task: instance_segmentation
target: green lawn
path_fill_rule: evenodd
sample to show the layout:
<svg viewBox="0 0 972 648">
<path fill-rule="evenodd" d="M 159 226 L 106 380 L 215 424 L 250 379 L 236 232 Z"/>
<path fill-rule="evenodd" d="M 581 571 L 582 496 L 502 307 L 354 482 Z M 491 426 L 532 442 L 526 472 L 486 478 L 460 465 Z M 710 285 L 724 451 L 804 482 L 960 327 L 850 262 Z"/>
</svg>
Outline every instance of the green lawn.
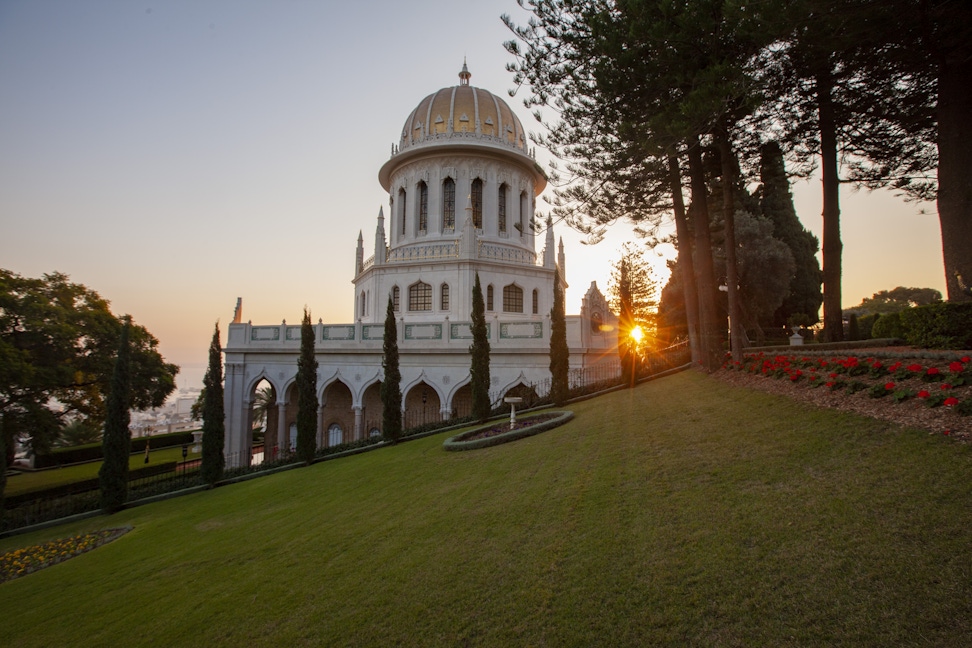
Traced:
<svg viewBox="0 0 972 648">
<path fill-rule="evenodd" d="M 8 477 L 5 494 L 9 496 L 59 485 L 98 477 L 102 461 L 96 461 L 39 471 L 22 473 L 12 477 Z M 182 461 L 182 446 L 150 450 L 150 465 L 175 461 Z M 143 452 L 130 455 L 129 466 L 132 470 L 145 467 Z M 201 454 L 192 452 L 194 446 L 190 446 L 187 460 L 199 459 Z"/>
<path fill-rule="evenodd" d="M 0 646 L 188 645 L 199 646 L 403 645 L 562 646 L 972 646 L 972 453 L 949 439 L 728 386 L 692 371 L 571 406 L 577 417 L 566 426 L 502 446 L 457 454 L 442 450 L 443 434 L 0 542 L 0 552 L 90 529 L 132 525 L 135 529 L 113 543 L 43 571 L 0 585 Z"/>
</svg>

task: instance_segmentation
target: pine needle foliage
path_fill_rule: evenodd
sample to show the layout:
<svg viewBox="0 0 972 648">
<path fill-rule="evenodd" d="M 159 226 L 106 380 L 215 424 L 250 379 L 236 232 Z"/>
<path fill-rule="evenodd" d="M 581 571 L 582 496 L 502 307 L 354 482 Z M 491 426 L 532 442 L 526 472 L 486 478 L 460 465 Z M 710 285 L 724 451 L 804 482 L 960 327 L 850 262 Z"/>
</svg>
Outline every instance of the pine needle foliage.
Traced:
<svg viewBox="0 0 972 648">
<path fill-rule="evenodd" d="M 473 341 L 469 349 L 471 356 L 471 366 L 470 370 L 471 380 L 473 418 L 484 422 L 489 416 L 491 405 L 489 396 L 490 374 L 490 348 L 485 317 L 485 308 L 480 280 L 477 271 L 473 288 L 471 324 Z"/>
<path fill-rule="evenodd" d="M 383 407 L 383 436 L 385 440 L 394 443 L 401 437 L 403 424 L 402 419 L 402 411 L 401 376 L 399 364 L 399 352 L 397 344 L 397 328 L 393 303 L 389 296 L 384 326 L 383 353 L 382 365 L 384 374 L 380 389 L 380 394 Z"/>
<path fill-rule="evenodd" d="M 225 458 L 223 453 L 225 433 L 224 387 L 223 382 L 222 361 L 218 322 L 215 327 L 209 351 L 209 364 L 204 380 L 206 395 L 203 412 L 201 472 L 204 482 L 212 486 L 221 478 L 225 464 Z"/>
<path fill-rule="evenodd" d="M 130 415 L 130 394 L 131 388 L 129 336 L 130 332 L 130 320 L 126 320 L 121 336 L 111 379 L 111 386 L 107 402 L 105 425 L 103 440 L 103 462 L 99 471 L 100 497 L 101 508 L 109 514 L 122 509 L 127 498 L 129 457 L 131 441 L 129 429 Z"/>
<path fill-rule="evenodd" d="M 298 363 L 297 385 L 298 397 L 296 452 L 298 459 L 309 465 L 313 462 L 314 454 L 316 450 L 316 431 L 319 405 L 317 397 L 317 375 L 318 363 L 315 357 L 315 335 L 308 311 L 305 307 L 301 328 L 301 348 Z"/>
</svg>

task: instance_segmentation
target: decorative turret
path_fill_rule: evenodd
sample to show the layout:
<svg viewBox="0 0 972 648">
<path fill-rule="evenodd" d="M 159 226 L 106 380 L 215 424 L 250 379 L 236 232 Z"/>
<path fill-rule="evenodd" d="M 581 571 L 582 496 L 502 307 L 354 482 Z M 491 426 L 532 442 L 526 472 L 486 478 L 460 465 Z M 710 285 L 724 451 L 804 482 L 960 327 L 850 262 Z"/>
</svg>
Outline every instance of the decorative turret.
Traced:
<svg viewBox="0 0 972 648">
<path fill-rule="evenodd" d="M 566 282 L 566 273 L 565 256 L 564 245 L 562 236 L 559 241 L 558 256 L 558 265 L 560 270 L 561 276 L 562 281 Z"/>
<path fill-rule="evenodd" d="M 355 271 L 355 276 L 361 273 L 363 269 L 364 254 L 363 243 L 363 234 L 359 229 L 359 236 L 357 241 Z"/>
<path fill-rule="evenodd" d="M 464 59 L 463 65 L 459 75 L 460 81 L 460 85 L 464 86 L 468 86 L 471 74 L 468 70 L 465 58 Z"/>
<path fill-rule="evenodd" d="M 546 223 L 546 231 L 545 246 L 543 254 L 543 264 L 545 268 L 554 269 L 556 264 L 555 255 L 556 254 L 555 241 L 553 229 L 552 217 L 548 215 Z"/>
<path fill-rule="evenodd" d="M 375 248 L 374 265 L 380 265 L 385 263 L 387 255 L 387 245 L 384 227 L 383 207 L 379 209 L 378 222 L 376 229 L 375 240 Z"/>
</svg>

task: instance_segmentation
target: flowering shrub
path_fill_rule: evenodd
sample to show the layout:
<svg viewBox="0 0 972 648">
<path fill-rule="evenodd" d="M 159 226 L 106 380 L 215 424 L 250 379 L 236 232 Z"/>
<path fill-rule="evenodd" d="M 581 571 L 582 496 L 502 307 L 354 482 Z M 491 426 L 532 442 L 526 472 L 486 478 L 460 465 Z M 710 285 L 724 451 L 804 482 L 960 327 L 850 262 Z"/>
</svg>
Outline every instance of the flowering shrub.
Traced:
<svg viewBox="0 0 972 648">
<path fill-rule="evenodd" d="M 786 380 L 794 384 L 805 382 L 812 387 L 824 386 L 834 392 L 843 390 L 848 396 L 866 390 L 870 397 L 879 399 L 890 395 L 893 402 L 900 403 L 916 397 L 929 407 L 947 406 L 962 415 L 972 415 L 972 397 L 961 399 L 955 388 L 972 384 L 972 358 L 965 356 L 958 360 L 944 361 L 937 366 L 931 361 L 925 367 L 921 363 L 896 361 L 887 365 L 877 358 L 863 358 L 855 356 L 825 358 L 777 354 L 769 356 L 762 352 L 746 355 L 742 361 L 731 362 L 728 358 L 723 368 Z M 927 383 L 939 383 L 939 389 L 921 388 L 917 391 L 908 388 L 908 381 L 919 381 Z M 862 379 L 845 381 L 844 376 Z"/>
<path fill-rule="evenodd" d="M 9 552 L 0 557 L 0 583 L 16 578 L 64 561 L 112 541 L 131 529 L 127 527 L 99 531 L 47 542 L 43 544 L 31 546 Z"/>
</svg>

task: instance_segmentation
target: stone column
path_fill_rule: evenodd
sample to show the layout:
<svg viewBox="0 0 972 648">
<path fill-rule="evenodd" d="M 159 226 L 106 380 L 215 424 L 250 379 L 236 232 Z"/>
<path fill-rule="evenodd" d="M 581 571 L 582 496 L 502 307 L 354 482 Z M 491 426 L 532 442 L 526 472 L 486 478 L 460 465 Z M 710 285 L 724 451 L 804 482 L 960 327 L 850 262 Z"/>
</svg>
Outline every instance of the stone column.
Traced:
<svg viewBox="0 0 972 648">
<path fill-rule="evenodd" d="M 244 399 L 242 406 L 241 419 L 244 423 L 245 427 L 245 433 L 243 436 L 244 441 L 242 447 L 238 465 L 241 466 L 248 466 L 252 463 L 253 423 L 253 418 L 252 403 Z"/>
<path fill-rule="evenodd" d="M 353 440 L 356 441 L 363 439 L 363 409 L 361 405 L 357 405 L 352 407 L 354 414 L 354 425 Z"/>
<path fill-rule="evenodd" d="M 278 455 L 281 455 L 289 450 L 289 430 L 286 426 L 286 402 L 279 399 L 277 403 L 278 413 L 278 437 L 277 441 L 278 447 Z"/>
</svg>

